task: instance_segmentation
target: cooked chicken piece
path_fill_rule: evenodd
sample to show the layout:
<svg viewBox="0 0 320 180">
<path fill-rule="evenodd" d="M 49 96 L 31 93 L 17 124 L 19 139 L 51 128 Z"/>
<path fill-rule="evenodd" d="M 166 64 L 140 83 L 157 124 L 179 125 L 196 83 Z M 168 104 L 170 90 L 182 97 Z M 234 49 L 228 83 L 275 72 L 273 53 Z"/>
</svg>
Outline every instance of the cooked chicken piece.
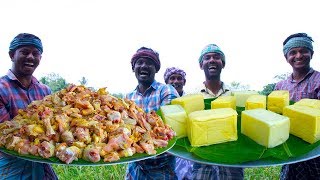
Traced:
<svg viewBox="0 0 320 180">
<path fill-rule="evenodd" d="M 112 162 L 116 161 L 120 159 L 119 154 L 116 152 L 112 152 L 108 153 L 108 154 L 104 156 L 104 162 Z"/>
<path fill-rule="evenodd" d="M 82 142 L 85 142 L 87 144 L 91 142 L 91 138 L 89 133 L 89 129 L 88 128 L 76 127 L 76 129 L 73 135 L 77 138 L 76 139 Z"/>
<path fill-rule="evenodd" d="M 6 140 L 6 144 L 5 147 L 10 150 L 13 150 L 15 147 L 17 143 L 21 141 L 21 137 L 13 136 L 14 137 L 10 137 Z"/>
<path fill-rule="evenodd" d="M 121 120 L 121 114 L 117 111 L 112 111 L 107 114 L 108 119 L 114 123 L 119 123 Z"/>
<path fill-rule="evenodd" d="M 151 155 L 156 154 L 156 152 L 154 148 L 154 145 L 149 143 L 145 143 L 144 142 L 140 143 L 142 148 L 144 149 L 147 154 Z"/>
<path fill-rule="evenodd" d="M 87 161 L 93 162 L 97 162 L 100 161 L 100 149 L 92 145 L 87 145 L 89 146 L 85 147 L 85 149 L 84 149 L 82 158 Z"/>
<path fill-rule="evenodd" d="M 31 142 L 30 147 L 28 150 L 29 154 L 37 156 L 39 156 L 38 152 L 39 146 L 38 146 L 33 143 L 32 144 Z"/>
<path fill-rule="evenodd" d="M 28 150 L 30 149 L 30 141 L 26 139 L 22 139 L 15 145 L 14 150 L 16 151 L 20 154 L 25 154 L 23 155 L 29 154 Z"/>
<path fill-rule="evenodd" d="M 49 158 L 55 155 L 54 154 L 55 147 L 52 143 L 45 141 L 43 141 L 40 145 L 39 149 L 38 150 L 39 155 L 43 157 L 44 158 Z"/>
<path fill-rule="evenodd" d="M 66 144 L 61 143 L 63 144 L 59 145 L 58 146 L 56 149 L 56 157 L 60 158 L 59 159 L 67 164 L 69 164 L 73 162 L 75 160 L 77 161 L 81 156 L 81 149 L 75 146 L 67 147 Z"/>
<path fill-rule="evenodd" d="M 58 124 L 58 128 L 59 132 L 63 132 L 67 130 L 68 128 L 69 130 L 69 123 L 70 119 L 69 121 L 70 118 L 65 114 L 59 114 L 55 116 L 56 121 Z"/>
<path fill-rule="evenodd" d="M 122 150 L 121 149 L 118 153 L 120 158 L 121 157 L 127 157 L 131 156 L 136 153 L 136 151 L 134 147 L 129 147 L 129 148 Z"/>
<path fill-rule="evenodd" d="M 160 139 L 153 139 L 153 144 L 154 144 L 156 148 L 161 147 L 166 147 L 168 145 L 168 141 L 167 141 Z"/>
<path fill-rule="evenodd" d="M 47 118 L 43 119 L 43 120 L 46 131 L 45 135 L 46 134 L 48 136 L 56 134 L 56 133 L 51 125 L 50 118 Z"/>
<path fill-rule="evenodd" d="M 64 131 L 61 135 L 61 138 L 63 142 L 65 142 L 69 145 L 73 143 L 74 141 L 74 137 L 71 131 L 67 130 L 68 131 Z"/>
</svg>

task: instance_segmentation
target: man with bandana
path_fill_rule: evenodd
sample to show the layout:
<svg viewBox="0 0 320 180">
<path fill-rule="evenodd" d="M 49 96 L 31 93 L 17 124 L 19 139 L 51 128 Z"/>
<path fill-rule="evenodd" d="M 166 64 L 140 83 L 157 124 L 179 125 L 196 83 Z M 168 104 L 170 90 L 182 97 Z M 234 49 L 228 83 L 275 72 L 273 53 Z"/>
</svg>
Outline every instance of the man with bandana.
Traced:
<svg viewBox="0 0 320 180">
<path fill-rule="evenodd" d="M 203 87 L 201 91 L 205 99 L 210 98 L 216 98 L 220 96 L 226 96 L 231 95 L 231 91 L 228 90 L 225 84 L 221 81 L 220 77 L 222 70 L 225 66 L 225 56 L 222 50 L 215 44 L 210 44 L 205 46 L 200 55 L 199 59 L 199 63 L 200 69 L 204 71 L 205 76 L 205 80 L 203 83 Z M 243 168 L 238 168 L 218 166 L 207 165 L 198 163 L 194 163 L 192 173 L 192 179 L 243 179 L 244 175 Z"/>
<path fill-rule="evenodd" d="M 142 47 L 133 55 L 131 61 L 132 69 L 135 74 L 138 84 L 134 91 L 126 95 L 126 98 L 133 100 L 135 103 L 147 112 L 156 111 L 162 106 L 170 103 L 172 99 L 173 99 L 179 96 L 177 92 L 173 86 L 160 83 L 155 80 L 155 75 L 160 69 L 161 65 L 158 53 L 150 48 Z M 177 177 L 174 170 L 175 166 L 175 157 L 166 153 L 160 155 L 153 158 L 132 163 L 130 163 L 127 172 L 126 179 L 168 179 L 177 179 Z"/>
<path fill-rule="evenodd" d="M 313 42 L 312 38 L 305 33 L 297 33 L 291 35 L 284 40 L 283 45 L 283 52 L 287 62 L 291 65 L 293 71 L 291 75 L 285 80 L 278 82 L 275 87 L 275 90 L 288 90 L 290 95 L 290 100 L 296 102 L 303 98 L 316 99 L 320 99 L 320 73 L 312 68 L 311 69 L 310 62 L 314 54 L 313 47 L 312 42 Z M 320 157 L 317 158 L 293 164 L 283 166 L 281 172 L 280 179 L 320 179 Z"/>
<path fill-rule="evenodd" d="M 43 48 L 41 40 L 36 35 L 25 33 L 18 34 L 11 42 L 9 49 L 9 55 L 13 64 L 6 75 L 0 78 L 0 122 L 10 120 L 18 114 L 18 110 L 26 108 L 32 101 L 43 99 L 46 95 L 52 94 L 49 87 L 39 82 L 33 75 L 41 60 L 42 56 Z M 0 179 L 58 179 L 51 167 L 47 164 L 33 162 L 0 153 Z"/>
<path fill-rule="evenodd" d="M 184 95 L 183 86 L 184 88 L 186 81 L 186 77 L 185 79 L 186 74 L 184 70 L 174 67 L 169 67 L 171 68 L 167 68 L 164 74 L 164 80 L 166 84 L 170 84 L 176 89 L 180 96 L 182 96 Z"/>
</svg>

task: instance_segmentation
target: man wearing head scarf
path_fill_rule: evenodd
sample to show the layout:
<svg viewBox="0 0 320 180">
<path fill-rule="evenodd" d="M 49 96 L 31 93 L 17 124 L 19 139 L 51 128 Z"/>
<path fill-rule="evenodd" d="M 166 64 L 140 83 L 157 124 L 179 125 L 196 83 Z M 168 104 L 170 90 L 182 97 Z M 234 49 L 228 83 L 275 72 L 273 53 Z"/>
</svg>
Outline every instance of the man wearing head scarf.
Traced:
<svg viewBox="0 0 320 180">
<path fill-rule="evenodd" d="M 183 88 L 186 82 L 186 74 L 184 70 L 174 67 L 169 67 L 171 68 L 167 68 L 164 74 L 164 80 L 166 84 L 170 84 L 176 89 L 180 96 L 184 95 L 184 93 Z"/>
<path fill-rule="evenodd" d="M 147 112 L 156 111 L 162 106 L 170 103 L 172 99 L 173 99 L 179 96 L 176 90 L 171 85 L 167 85 L 160 83 L 155 80 L 155 75 L 159 70 L 161 66 L 159 56 L 157 52 L 149 48 L 142 47 L 132 56 L 131 63 L 132 69 L 135 74 L 138 84 L 136 88 L 130 93 L 126 95 L 126 98 L 133 100 L 136 104 Z M 130 163 L 127 172 L 126 179 L 133 179 L 137 180 L 144 179 L 177 179 L 174 169 L 175 165 L 175 157 L 166 153 L 152 158 L 133 163 Z"/>
<path fill-rule="evenodd" d="M 316 99 L 320 99 L 320 73 L 312 68 L 311 69 L 310 62 L 314 54 L 313 47 L 312 42 L 313 42 L 312 38 L 305 33 L 297 33 L 291 35 L 284 40 L 283 45 L 283 50 L 284 56 L 286 60 L 291 66 L 293 71 L 291 75 L 285 80 L 278 82 L 275 87 L 275 90 L 288 90 L 290 95 L 290 101 L 296 102 L 303 98 Z M 317 158 L 302 162 L 283 166 L 281 172 L 280 179 L 320 179 L 320 157 Z"/>
<path fill-rule="evenodd" d="M 17 115 L 19 109 L 24 109 L 33 101 L 42 99 L 47 95 L 51 94 L 51 91 L 49 87 L 39 82 L 33 75 L 41 60 L 43 49 L 41 40 L 36 35 L 25 33 L 18 34 L 11 42 L 9 49 L 9 55 L 12 62 L 12 66 L 9 70 L 6 75 L 0 78 L 0 122 L 9 121 Z M 0 153 L 0 179 L 57 179 L 57 177 L 50 166 L 51 165 L 33 162 Z"/>
<path fill-rule="evenodd" d="M 231 91 L 228 90 L 225 85 L 221 80 L 220 77 L 222 70 L 225 66 L 225 55 L 221 49 L 215 44 L 210 44 L 205 46 L 201 52 L 199 59 L 198 58 L 200 69 L 204 71 L 205 76 L 205 80 L 203 83 L 203 87 L 201 91 L 205 99 L 212 98 L 216 98 L 220 96 L 226 96 L 231 95 Z M 207 165 L 198 163 L 194 163 L 192 173 L 192 179 L 243 179 L 244 175 L 243 168 L 237 168 L 218 166 Z"/>
</svg>

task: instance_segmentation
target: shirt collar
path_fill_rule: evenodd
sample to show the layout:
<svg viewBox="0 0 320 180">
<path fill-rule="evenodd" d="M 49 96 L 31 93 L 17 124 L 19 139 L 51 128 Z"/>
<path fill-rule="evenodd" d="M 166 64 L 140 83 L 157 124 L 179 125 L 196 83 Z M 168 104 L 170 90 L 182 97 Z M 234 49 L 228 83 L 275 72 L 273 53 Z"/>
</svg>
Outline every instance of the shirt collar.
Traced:
<svg viewBox="0 0 320 180">
<path fill-rule="evenodd" d="M 313 70 L 315 69 L 311 68 L 310 69 L 306 75 L 299 81 L 297 81 L 293 79 L 293 72 L 289 77 L 289 79 L 291 83 L 298 83 L 302 81 L 307 77 L 315 71 Z"/>
<path fill-rule="evenodd" d="M 16 81 L 19 82 L 20 85 L 23 86 L 21 82 L 19 80 L 14 74 L 11 70 L 10 68 L 7 73 L 8 78 L 12 80 L 12 81 Z M 38 82 L 34 76 L 32 76 L 31 83 L 32 84 L 37 83 Z"/>
<path fill-rule="evenodd" d="M 203 90 L 202 88 L 201 92 L 214 96 L 214 97 L 218 97 L 225 93 L 229 91 L 229 90 L 223 82 L 221 82 L 221 87 L 217 94 L 215 94 L 205 86 L 205 82 L 203 82 Z"/>
<path fill-rule="evenodd" d="M 150 86 L 149 89 L 148 87 L 145 93 L 149 91 L 150 89 L 154 89 L 152 90 L 157 89 L 158 85 L 159 86 L 156 80 L 154 80 Z M 142 95 L 138 90 L 138 85 L 137 85 L 134 91 L 137 93 L 135 94 L 141 94 Z"/>
</svg>

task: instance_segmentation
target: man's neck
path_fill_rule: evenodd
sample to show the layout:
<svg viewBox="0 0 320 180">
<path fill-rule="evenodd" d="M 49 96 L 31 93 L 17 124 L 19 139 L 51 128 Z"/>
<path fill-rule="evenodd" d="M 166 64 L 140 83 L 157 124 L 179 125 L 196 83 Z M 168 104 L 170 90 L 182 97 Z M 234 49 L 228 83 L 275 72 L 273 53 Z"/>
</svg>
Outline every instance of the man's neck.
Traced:
<svg viewBox="0 0 320 180">
<path fill-rule="evenodd" d="M 302 70 L 293 70 L 292 76 L 293 80 L 298 81 L 302 80 L 307 74 L 310 70 L 311 69 L 310 67 Z"/>
<path fill-rule="evenodd" d="M 138 86 L 138 91 L 142 94 L 144 94 L 146 90 L 150 87 L 152 83 L 139 83 Z"/>
<path fill-rule="evenodd" d="M 217 94 L 222 87 L 222 81 L 221 83 L 220 79 L 210 80 L 207 79 L 205 82 L 206 89 L 207 87 L 212 93 Z"/>
<path fill-rule="evenodd" d="M 23 86 L 23 87 L 28 88 L 30 86 L 32 79 L 32 75 L 26 75 L 28 76 L 24 75 L 20 75 L 12 71 L 12 72 Z"/>
</svg>

